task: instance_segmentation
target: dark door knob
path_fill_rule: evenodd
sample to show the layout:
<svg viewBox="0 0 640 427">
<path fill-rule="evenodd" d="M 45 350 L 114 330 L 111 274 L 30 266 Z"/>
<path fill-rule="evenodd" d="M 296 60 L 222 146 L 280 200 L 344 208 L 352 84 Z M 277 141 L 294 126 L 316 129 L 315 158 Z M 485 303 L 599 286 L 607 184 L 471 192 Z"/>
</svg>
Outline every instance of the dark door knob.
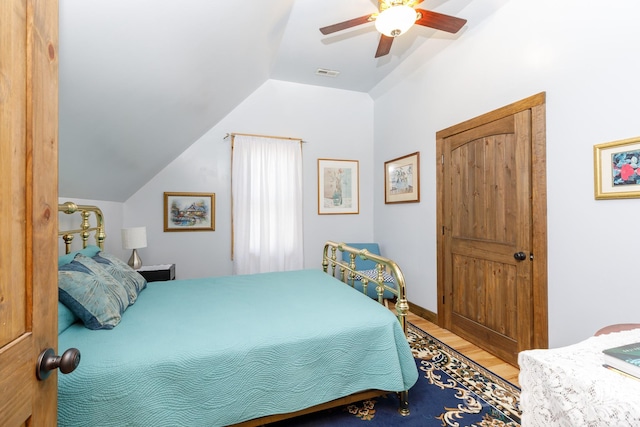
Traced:
<svg viewBox="0 0 640 427">
<path fill-rule="evenodd" d="M 518 253 L 514 253 L 514 258 L 519 261 L 522 261 L 526 259 L 526 254 L 523 252 L 516 252 Z"/>
<path fill-rule="evenodd" d="M 50 374 L 52 370 L 59 368 L 62 374 L 67 374 L 73 371 L 80 364 L 80 351 L 74 347 L 67 350 L 60 356 L 56 356 L 54 350 L 50 348 L 48 348 L 41 353 L 38 359 L 36 370 L 37 377 L 40 381 L 46 379 Z"/>
</svg>

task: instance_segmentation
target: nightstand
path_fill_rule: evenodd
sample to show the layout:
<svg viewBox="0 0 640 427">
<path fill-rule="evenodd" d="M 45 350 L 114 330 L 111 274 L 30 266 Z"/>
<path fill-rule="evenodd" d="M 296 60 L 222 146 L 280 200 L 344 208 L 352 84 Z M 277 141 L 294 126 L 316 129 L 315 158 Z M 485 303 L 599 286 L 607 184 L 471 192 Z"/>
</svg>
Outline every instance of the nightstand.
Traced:
<svg viewBox="0 0 640 427">
<path fill-rule="evenodd" d="M 175 264 L 165 264 L 163 265 L 159 265 L 143 266 L 136 271 L 144 277 L 148 282 L 161 281 L 175 280 Z"/>
</svg>

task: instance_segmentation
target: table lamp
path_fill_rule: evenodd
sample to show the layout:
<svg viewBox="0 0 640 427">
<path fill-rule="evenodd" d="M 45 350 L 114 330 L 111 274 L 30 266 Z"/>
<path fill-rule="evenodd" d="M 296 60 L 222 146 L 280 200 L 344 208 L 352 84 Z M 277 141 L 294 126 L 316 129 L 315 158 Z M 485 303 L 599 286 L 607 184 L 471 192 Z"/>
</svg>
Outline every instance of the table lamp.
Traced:
<svg viewBox="0 0 640 427">
<path fill-rule="evenodd" d="M 123 249 L 133 249 L 132 254 L 127 264 L 134 269 L 138 269 L 142 266 L 142 262 L 137 252 L 137 249 L 147 247 L 146 232 L 146 227 L 134 227 L 130 228 L 122 228 L 122 243 Z"/>
</svg>

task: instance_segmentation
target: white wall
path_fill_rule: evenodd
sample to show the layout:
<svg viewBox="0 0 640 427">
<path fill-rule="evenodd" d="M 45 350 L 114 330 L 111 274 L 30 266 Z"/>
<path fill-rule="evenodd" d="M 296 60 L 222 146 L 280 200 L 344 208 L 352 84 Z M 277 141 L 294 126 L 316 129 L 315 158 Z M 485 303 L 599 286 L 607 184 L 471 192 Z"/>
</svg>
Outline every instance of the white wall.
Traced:
<svg viewBox="0 0 640 427">
<path fill-rule="evenodd" d="M 240 105 L 124 203 L 123 222 L 129 226 L 147 225 L 148 247 L 138 251 L 144 264 L 176 263 L 176 277 L 180 279 L 196 277 L 228 275 L 232 273 L 230 203 L 230 139 L 224 140 L 226 133 L 241 133 L 297 137 L 307 142 L 303 145 L 304 217 L 305 268 L 320 268 L 323 244 L 326 240 L 345 241 L 371 241 L 373 234 L 373 201 L 369 196 L 373 190 L 373 102 L 368 94 L 269 80 Z M 317 215 L 317 162 L 318 158 L 360 160 L 360 215 Z M 163 192 L 214 192 L 216 200 L 214 232 L 163 232 Z"/>
<path fill-rule="evenodd" d="M 435 132 L 542 91 L 547 92 L 547 142 L 549 293 L 550 347 L 566 345 L 590 337 L 596 329 L 611 323 L 640 321 L 636 304 L 640 297 L 640 285 L 635 274 L 639 233 L 637 223 L 640 200 L 594 201 L 593 144 L 640 136 L 637 102 L 640 97 L 640 57 L 638 53 L 640 4 L 634 0 L 618 0 L 604 3 L 591 0 L 510 0 L 479 26 L 473 26 L 445 51 L 410 75 L 401 70 L 373 91 L 375 102 L 375 182 L 383 182 L 381 164 L 386 160 L 415 151 L 421 151 L 421 203 L 385 206 L 382 191 L 375 192 L 375 239 L 385 246 L 388 255 L 398 260 L 407 278 L 409 300 L 436 312 L 435 173 Z M 473 18 L 491 6 L 492 0 L 476 0 L 459 13 L 473 23 Z"/>
</svg>

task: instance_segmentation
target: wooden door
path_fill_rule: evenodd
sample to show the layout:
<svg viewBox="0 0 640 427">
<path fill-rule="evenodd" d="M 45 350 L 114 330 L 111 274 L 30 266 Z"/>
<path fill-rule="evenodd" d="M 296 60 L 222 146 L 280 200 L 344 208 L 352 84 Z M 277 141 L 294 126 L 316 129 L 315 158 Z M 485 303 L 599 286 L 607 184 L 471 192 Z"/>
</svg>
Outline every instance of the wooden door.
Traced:
<svg viewBox="0 0 640 427">
<path fill-rule="evenodd" d="M 544 161 L 544 93 L 437 133 L 438 158 L 440 162 L 438 174 L 438 272 L 439 324 L 516 366 L 518 351 L 547 346 L 546 255 L 546 201 Z"/>
<path fill-rule="evenodd" d="M 58 6 L 56 0 L 1 0 L 0 5 L 0 235 L 2 241 L 0 248 L 0 426 L 56 426 L 57 373 L 52 374 L 45 382 L 36 379 L 36 361 L 43 349 L 57 347 L 57 170 L 58 93 L 57 88 Z"/>
</svg>

